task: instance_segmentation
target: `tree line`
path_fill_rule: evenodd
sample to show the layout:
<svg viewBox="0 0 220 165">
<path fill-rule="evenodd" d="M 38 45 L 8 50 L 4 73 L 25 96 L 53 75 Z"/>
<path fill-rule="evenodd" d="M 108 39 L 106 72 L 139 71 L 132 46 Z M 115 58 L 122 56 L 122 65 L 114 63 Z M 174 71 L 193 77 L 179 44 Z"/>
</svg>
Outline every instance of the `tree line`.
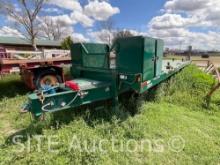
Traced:
<svg viewBox="0 0 220 165">
<path fill-rule="evenodd" d="M 65 26 L 68 26 L 64 22 L 60 21 L 54 20 L 50 17 L 42 15 L 42 10 L 48 0 L 16 0 L 17 4 L 15 5 L 13 0 L 0 0 L 0 14 L 7 16 L 11 19 L 12 24 L 11 25 L 17 30 L 28 40 L 29 40 L 34 50 L 37 50 L 36 39 L 39 38 L 45 38 L 51 40 L 60 40 L 64 39 L 62 46 L 65 48 L 69 48 L 69 44 L 73 41 L 72 37 L 67 37 L 72 35 L 67 33 Z M 104 29 L 109 32 L 105 34 L 98 34 L 98 38 L 102 41 L 107 43 L 112 44 L 116 38 L 128 36 L 133 36 L 131 32 L 127 30 L 120 31 L 115 29 L 114 25 L 115 25 L 111 18 L 106 21 L 100 22 L 98 30 Z"/>
</svg>

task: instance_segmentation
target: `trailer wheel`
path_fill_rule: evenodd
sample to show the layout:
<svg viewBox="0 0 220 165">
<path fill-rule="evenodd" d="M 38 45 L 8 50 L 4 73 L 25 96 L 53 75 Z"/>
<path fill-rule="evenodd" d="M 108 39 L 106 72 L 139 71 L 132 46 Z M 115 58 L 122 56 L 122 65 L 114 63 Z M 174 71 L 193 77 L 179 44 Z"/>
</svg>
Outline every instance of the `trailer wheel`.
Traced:
<svg viewBox="0 0 220 165">
<path fill-rule="evenodd" d="M 45 71 L 39 74 L 36 79 L 36 84 L 35 84 L 37 89 L 43 88 L 41 87 L 46 84 L 49 85 L 54 86 L 58 83 L 62 83 L 62 79 L 60 75 L 58 75 L 55 71 L 51 70 L 46 70 L 48 71 Z"/>
</svg>

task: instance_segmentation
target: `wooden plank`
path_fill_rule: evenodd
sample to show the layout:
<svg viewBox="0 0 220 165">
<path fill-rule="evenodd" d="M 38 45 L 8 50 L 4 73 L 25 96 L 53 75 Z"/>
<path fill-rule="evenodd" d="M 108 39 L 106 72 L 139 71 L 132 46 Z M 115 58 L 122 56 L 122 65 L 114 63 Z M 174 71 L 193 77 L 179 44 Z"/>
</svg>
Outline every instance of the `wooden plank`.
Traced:
<svg viewBox="0 0 220 165">
<path fill-rule="evenodd" d="M 207 96 L 210 97 L 212 96 L 214 92 L 220 88 L 220 83 L 218 83 L 218 84 L 214 86 L 208 94 Z"/>
<path fill-rule="evenodd" d="M 33 55 L 39 54 L 43 55 L 43 52 L 41 51 L 26 51 L 12 50 L 6 50 L 6 53 L 17 54 L 35 54 Z"/>
<path fill-rule="evenodd" d="M 217 78 L 220 84 L 220 74 L 218 68 L 215 67 L 215 71 L 216 71 Z"/>
<path fill-rule="evenodd" d="M 65 57 L 63 58 L 59 58 L 43 59 L 39 59 L 23 60 L 18 60 L 2 59 L 0 60 L 0 64 L 3 65 L 8 65 L 19 64 L 17 65 L 21 64 L 36 63 L 52 62 L 67 61 L 71 61 L 71 58 L 69 57 Z"/>
</svg>

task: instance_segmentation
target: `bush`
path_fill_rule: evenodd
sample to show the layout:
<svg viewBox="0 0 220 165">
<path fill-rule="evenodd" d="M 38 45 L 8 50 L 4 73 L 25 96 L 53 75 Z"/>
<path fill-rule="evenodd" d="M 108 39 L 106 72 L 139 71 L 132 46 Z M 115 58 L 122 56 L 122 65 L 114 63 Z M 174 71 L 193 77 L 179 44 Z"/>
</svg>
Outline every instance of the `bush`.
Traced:
<svg viewBox="0 0 220 165">
<path fill-rule="evenodd" d="M 70 36 L 66 38 L 62 41 L 61 45 L 62 49 L 70 50 L 71 48 L 72 43 L 73 45 L 73 41 L 71 37 Z"/>
<path fill-rule="evenodd" d="M 156 92 L 156 101 L 160 102 L 163 101 L 174 104 L 178 105 L 185 106 L 192 109 L 199 109 L 203 108 L 204 105 L 206 100 L 205 99 L 206 96 L 216 82 L 214 78 L 210 75 L 206 74 L 195 66 L 191 65 L 183 70 L 182 72 L 173 77 L 168 81 L 161 84 L 158 88 Z"/>
</svg>

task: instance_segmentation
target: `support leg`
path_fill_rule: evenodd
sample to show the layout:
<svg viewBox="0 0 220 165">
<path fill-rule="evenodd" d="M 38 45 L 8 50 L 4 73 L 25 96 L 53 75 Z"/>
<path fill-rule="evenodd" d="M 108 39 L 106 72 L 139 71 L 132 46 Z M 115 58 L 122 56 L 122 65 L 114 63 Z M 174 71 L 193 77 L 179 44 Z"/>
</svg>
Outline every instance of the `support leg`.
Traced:
<svg viewBox="0 0 220 165">
<path fill-rule="evenodd" d="M 113 100 L 113 104 L 112 107 L 113 105 L 113 110 L 116 111 L 120 110 L 119 109 L 119 101 L 118 96 L 116 98 L 115 96 Z"/>
</svg>

